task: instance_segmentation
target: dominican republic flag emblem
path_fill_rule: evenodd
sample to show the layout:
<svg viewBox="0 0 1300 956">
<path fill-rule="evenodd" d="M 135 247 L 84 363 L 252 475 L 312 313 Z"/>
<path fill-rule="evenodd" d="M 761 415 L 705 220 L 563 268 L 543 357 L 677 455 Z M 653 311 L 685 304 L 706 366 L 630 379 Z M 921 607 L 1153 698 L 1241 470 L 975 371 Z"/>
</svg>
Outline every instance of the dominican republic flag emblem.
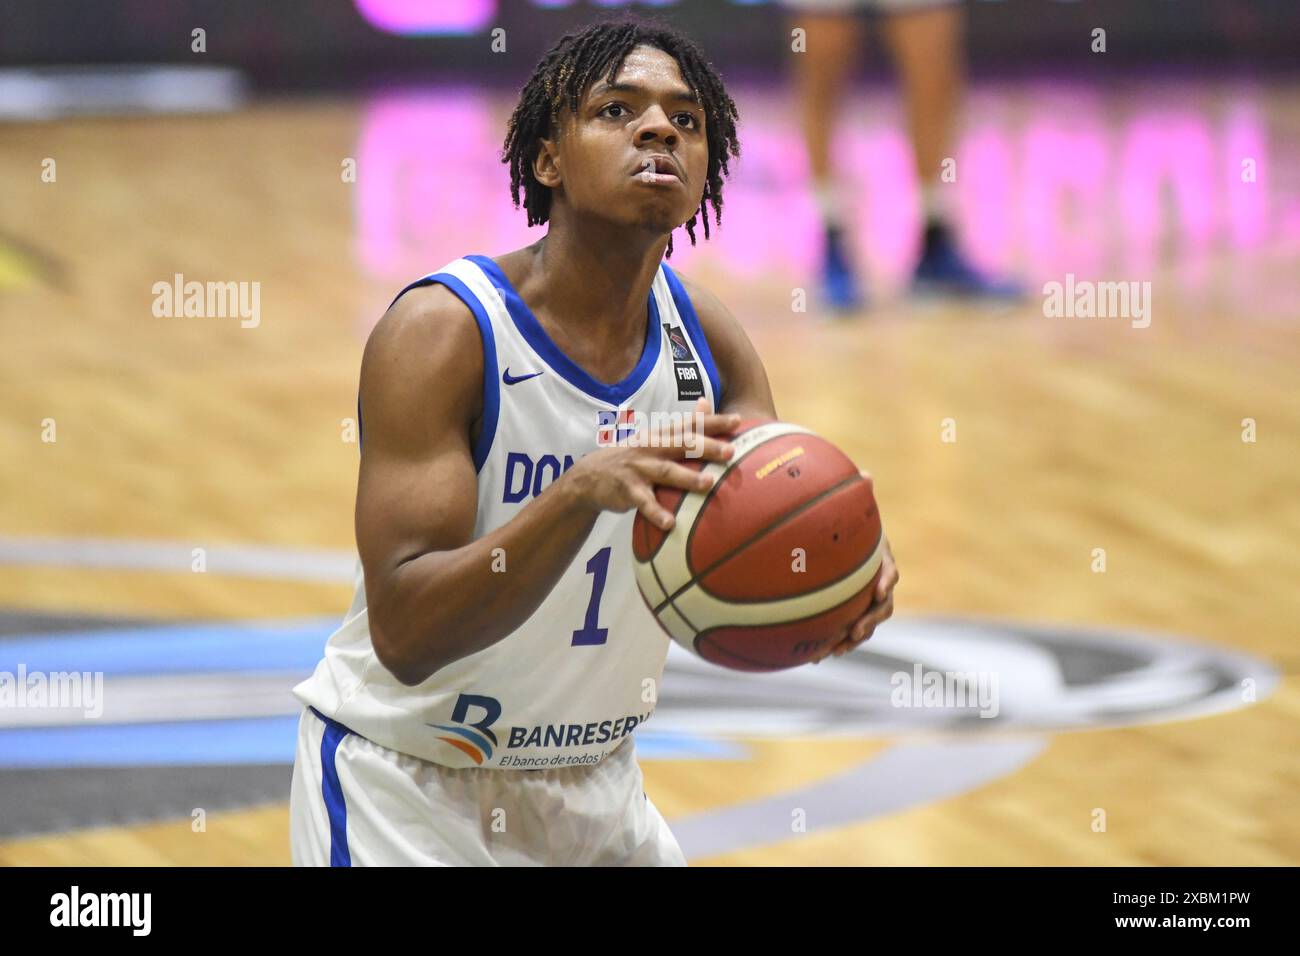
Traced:
<svg viewBox="0 0 1300 956">
<path fill-rule="evenodd" d="M 635 411 L 631 409 L 622 410 L 598 411 L 597 442 L 598 446 L 609 446 L 621 443 L 630 438 L 636 432 Z"/>
</svg>

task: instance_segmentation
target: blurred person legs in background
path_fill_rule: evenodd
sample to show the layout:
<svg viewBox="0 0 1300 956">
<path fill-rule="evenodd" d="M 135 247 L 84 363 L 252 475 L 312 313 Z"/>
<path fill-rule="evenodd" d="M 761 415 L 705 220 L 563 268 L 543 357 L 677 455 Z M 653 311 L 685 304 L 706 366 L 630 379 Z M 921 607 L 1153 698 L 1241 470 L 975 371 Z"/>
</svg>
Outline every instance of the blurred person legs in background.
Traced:
<svg viewBox="0 0 1300 956">
<path fill-rule="evenodd" d="M 912 283 L 915 292 L 1012 298 L 1020 294 L 1017 284 L 983 277 L 959 251 L 953 231 L 953 184 L 941 181 L 943 160 L 950 155 L 952 134 L 963 85 L 962 63 L 963 13 L 959 0 L 783 0 L 791 13 L 791 26 L 806 30 L 806 52 L 794 57 L 800 109 L 814 193 L 824 231 L 821 274 L 823 296 L 834 309 L 853 310 L 866 302 L 854 260 L 854 246 L 850 239 L 853 184 L 846 182 L 834 167 L 831 152 L 836 122 L 844 115 L 844 87 L 855 64 L 855 55 L 861 44 L 861 29 L 855 14 L 865 7 L 881 13 L 881 29 L 900 77 L 919 186 L 924 227 Z"/>
</svg>

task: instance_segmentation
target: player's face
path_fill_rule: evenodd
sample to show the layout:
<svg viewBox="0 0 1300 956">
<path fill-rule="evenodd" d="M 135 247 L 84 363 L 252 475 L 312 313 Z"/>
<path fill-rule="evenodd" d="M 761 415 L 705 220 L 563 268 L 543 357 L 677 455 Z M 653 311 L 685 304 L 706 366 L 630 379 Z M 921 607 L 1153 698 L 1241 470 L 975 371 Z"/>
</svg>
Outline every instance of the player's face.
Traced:
<svg viewBox="0 0 1300 956">
<path fill-rule="evenodd" d="M 541 162 L 554 164 L 549 171 L 557 179 L 556 196 L 575 210 L 657 233 L 667 233 L 688 220 L 700 205 L 707 175 L 708 154 L 704 109 L 683 80 L 677 63 L 668 53 L 640 45 L 627 56 L 612 83 L 599 76 L 580 102 L 577 114 L 564 113 L 559 139 L 547 143 Z"/>
</svg>

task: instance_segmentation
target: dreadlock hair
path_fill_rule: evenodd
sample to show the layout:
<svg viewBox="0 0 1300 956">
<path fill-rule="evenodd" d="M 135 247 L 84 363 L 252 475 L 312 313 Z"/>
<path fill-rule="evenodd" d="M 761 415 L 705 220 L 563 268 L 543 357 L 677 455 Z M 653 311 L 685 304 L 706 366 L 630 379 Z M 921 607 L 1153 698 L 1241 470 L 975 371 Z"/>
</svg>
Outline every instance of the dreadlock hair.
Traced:
<svg viewBox="0 0 1300 956">
<path fill-rule="evenodd" d="M 661 22 L 627 17 L 595 23 L 576 33 L 566 34 L 546 53 L 521 91 L 520 99 L 509 122 L 500 161 L 510 166 L 511 194 L 515 207 L 524 206 L 528 227 L 548 222 L 553 192 L 534 177 L 533 166 L 541 138 L 550 138 L 564 106 L 576 114 L 582 94 L 603 72 L 607 82 L 613 82 L 627 55 L 640 44 L 656 48 L 675 58 L 686 84 L 693 90 L 705 112 L 708 159 L 706 182 L 699 210 L 684 224 L 692 245 L 696 243 L 695 228 L 697 218 L 702 218 L 705 239 L 710 236 L 707 206 L 712 206 L 716 225 L 721 223 L 723 177 L 729 175 L 729 157 L 740 157 L 740 147 L 736 132 L 737 110 L 719 75 L 692 40 Z M 666 255 L 673 254 L 671 234 Z"/>
</svg>

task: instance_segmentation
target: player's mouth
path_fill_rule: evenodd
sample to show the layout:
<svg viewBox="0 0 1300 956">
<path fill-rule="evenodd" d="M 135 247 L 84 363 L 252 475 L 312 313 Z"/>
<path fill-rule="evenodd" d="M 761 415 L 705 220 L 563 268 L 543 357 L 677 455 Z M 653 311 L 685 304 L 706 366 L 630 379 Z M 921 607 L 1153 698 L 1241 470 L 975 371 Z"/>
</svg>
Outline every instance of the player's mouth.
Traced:
<svg viewBox="0 0 1300 956">
<path fill-rule="evenodd" d="M 632 174 L 636 179 L 649 184 L 682 184 L 684 180 L 684 174 L 680 166 L 674 158 L 666 154 L 650 154 L 640 157 L 636 167 Z"/>
</svg>

